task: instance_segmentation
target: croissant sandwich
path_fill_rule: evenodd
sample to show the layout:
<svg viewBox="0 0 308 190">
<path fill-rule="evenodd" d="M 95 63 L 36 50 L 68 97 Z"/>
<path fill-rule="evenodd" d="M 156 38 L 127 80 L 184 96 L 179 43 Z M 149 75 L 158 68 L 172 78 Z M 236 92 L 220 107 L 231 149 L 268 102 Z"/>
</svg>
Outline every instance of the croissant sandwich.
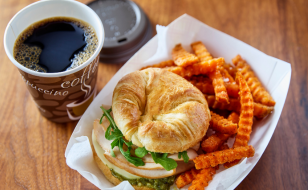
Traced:
<svg viewBox="0 0 308 190">
<path fill-rule="evenodd" d="M 101 119 L 94 121 L 94 125 L 92 134 L 94 158 L 98 166 L 109 181 L 116 185 L 127 179 L 135 189 L 149 190 L 168 189 L 174 182 L 176 175 L 194 167 L 193 159 L 198 156 L 197 151 L 200 145 L 200 142 L 208 130 L 210 118 L 210 113 L 207 102 L 203 94 L 195 87 L 183 78 L 168 71 L 156 68 L 151 68 L 140 71 L 136 71 L 125 76 L 118 82 L 113 93 L 112 106 L 109 110 L 102 107 L 103 115 Z"/>
</svg>

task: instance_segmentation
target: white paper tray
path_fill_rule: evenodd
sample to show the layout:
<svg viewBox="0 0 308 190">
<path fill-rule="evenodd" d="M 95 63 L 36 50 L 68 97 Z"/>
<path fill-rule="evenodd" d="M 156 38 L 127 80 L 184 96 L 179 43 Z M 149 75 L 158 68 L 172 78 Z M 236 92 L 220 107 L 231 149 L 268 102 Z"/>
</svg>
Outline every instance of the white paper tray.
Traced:
<svg viewBox="0 0 308 190">
<path fill-rule="evenodd" d="M 230 36 L 210 27 L 190 16 L 185 14 L 178 18 L 166 27 L 157 26 L 157 30 L 158 34 L 154 37 L 145 45 L 123 66 L 100 92 L 88 108 L 78 123 L 70 139 L 65 152 L 66 161 L 69 167 L 78 171 L 84 177 L 101 189 L 105 189 L 126 190 L 133 189 L 128 182 L 122 182 L 119 186 L 115 187 L 106 179 L 94 162 L 90 145 L 93 120 L 101 117 L 102 113 L 99 105 L 111 105 L 113 90 L 117 83 L 123 76 L 140 68 L 149 65 L 157 63 L 161 61 L 171 59 L 171 52 L 175 44 L 181 43 L 186 50 L 190 51 L 190 44 L 195 41 L 202 41 L 206 46 L 210 53 L 215 57 L 224 57 L 227 63 L 231 63 L 231 59 L 240 54 L 251 66 L 262 82 L 269 91 L 276 102 L 275 109 L 273 113 L 265 119 L 254 122 L 253 129 L 249 143 L 255 148 L 255 156 L 251 158 L 242 160 L 240 164 L 228 169 L 222 169 L 218 170 L 214 178 L 206 189 L 233 189 L 246 177 L 256 164 L 265 150 L 273 134 L 282 111 L 289 87 L 291 75 L 291 68 L 290 64 L 267 55 L 252 47 Z"/>
</svg>

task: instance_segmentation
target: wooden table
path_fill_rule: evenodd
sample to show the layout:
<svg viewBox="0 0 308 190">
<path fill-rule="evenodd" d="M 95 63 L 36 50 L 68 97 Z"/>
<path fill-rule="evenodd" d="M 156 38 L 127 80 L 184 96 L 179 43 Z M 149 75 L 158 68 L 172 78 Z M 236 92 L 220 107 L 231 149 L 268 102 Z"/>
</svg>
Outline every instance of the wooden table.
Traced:
<svg viewBox="0 0 308 190">
<path fill-rule="evenodd" d="M 221 1 L 199 0 L 149 0 L 145 1 L 135 0 L 143 9 L 148 16 L 153 26 L 157 24 L 167 25 L 182 14 L 186 13 L 217 29 L 245 42 L 271 56 L 279 58 L 292 64 L 292 78 L 288 96 L 279 122 L 275 132 L 266 150 L 258 163 L 252 171 L 236 189 L 308 189 L 308 88 L 308 55 L 308 1 L 302 0 L 273 0 L 265 1 L 227 0 Z M 69 168 L 66 164 L 64 154 L 67 143 L 77 122 L 62 124 L 55 124 L 41 116 L 17 70 L 5 54 L 3 46 L 3 38 L 5 27 L 14 14 L 35 0 L 11 0 L 0 2 L 0 89 L 0 189 L 84 189 L 91 190 L 97 188 L 85 179 L 77 172 Z M 98 89 L 101 90 L 123 64 L 102 64 L 99 67 Z M 82 0 L 83 4 L 90 1 Z"/>
</svg>

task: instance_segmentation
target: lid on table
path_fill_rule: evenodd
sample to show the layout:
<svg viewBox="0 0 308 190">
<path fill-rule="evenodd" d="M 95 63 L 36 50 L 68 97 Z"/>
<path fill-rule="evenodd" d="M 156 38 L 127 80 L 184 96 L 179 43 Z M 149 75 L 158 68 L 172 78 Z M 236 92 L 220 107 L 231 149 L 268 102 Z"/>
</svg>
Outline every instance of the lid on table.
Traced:
<svg viewBox="0 0 308 190">
<path fill-rule="evenodd" d="M 110 63 L 121 63 L 125 62 L 139 50 L 152 36 L 152 29 L 151 24 L 149 20 L 143 11 L 138 5 L 131 1 L 127 0 L 95 0 L 87 5 L 94 10 L 100 18 L 103 24 L 105 32 L 105 38 L 103 47 L 101 52 L 100 57 L 103 62 Z"/>
</svg>

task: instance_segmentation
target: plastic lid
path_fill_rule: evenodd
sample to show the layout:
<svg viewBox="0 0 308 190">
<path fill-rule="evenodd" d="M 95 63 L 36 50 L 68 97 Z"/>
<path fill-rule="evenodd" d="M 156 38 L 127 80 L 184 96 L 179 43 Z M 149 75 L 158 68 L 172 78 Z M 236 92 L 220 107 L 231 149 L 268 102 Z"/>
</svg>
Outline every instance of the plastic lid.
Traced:
<svg viewBox="0 0 308 190">
<path fill-rule="evenodd" d="M 103 47 L 101 52 L 100 57 L 103 62 L 110 63 L 121 63 L 125 62 L 147 42 L 152 36 L 152 28 L 148 18 L 143 11 L 138 5 L 131 1 L 127 0 L 95 0 L 87 5 L 96 12 L 100 18 L 103 24 L 105 32 L 105 39 Z"/>
</svg>

